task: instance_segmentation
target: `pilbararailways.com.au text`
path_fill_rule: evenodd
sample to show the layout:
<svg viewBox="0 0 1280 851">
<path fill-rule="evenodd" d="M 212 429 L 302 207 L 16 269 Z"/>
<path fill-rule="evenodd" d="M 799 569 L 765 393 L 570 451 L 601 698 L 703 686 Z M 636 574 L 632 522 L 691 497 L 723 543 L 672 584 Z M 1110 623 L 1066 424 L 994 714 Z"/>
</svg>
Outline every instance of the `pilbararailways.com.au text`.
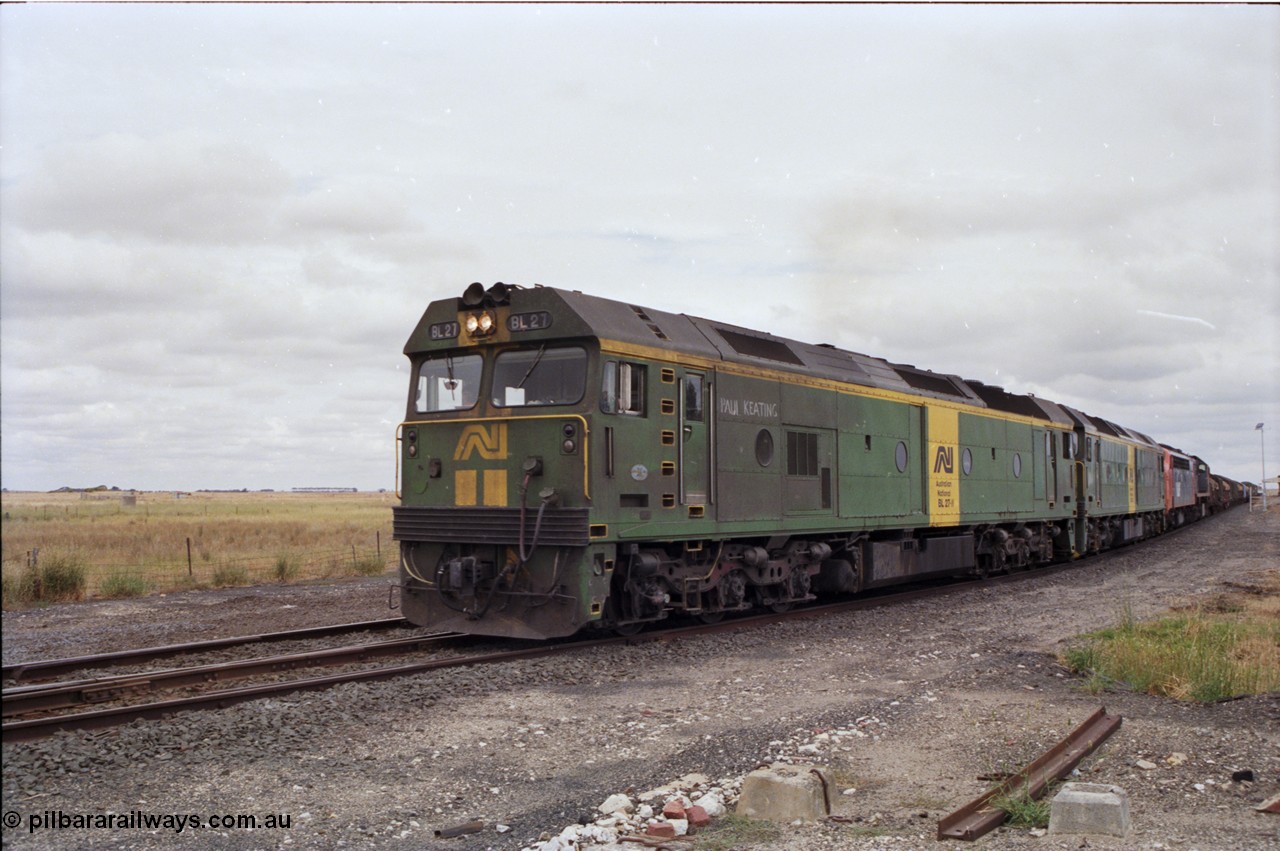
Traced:
<svg viewBox="0 0 1280 851">
<path fill-rule="evenodd" d="M 136 810 L 118 813 L 76 813 L 59 810 L 46 810 L 24 814 L 9 810 L 2 816 L 5 829 L 16 829 L 25 824 L 28 833 L 53 830 L 165 830 L 180 834 L 186 830 L 269 830 L 292 829 L 292 818 L 291 814 L 213 814 L 207 815 L 195 814 L 153 813 Z"/>
</svg>

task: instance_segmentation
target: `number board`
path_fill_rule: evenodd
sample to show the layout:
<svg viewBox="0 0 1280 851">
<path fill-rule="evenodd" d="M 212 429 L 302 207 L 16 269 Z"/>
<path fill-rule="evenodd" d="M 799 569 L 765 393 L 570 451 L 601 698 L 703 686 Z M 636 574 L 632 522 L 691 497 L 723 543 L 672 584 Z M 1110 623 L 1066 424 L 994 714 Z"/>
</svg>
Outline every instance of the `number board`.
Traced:
<svg viewBox="0 0 1280 851">
<path fill-rule="evenodd" d="M 527 332 L 548 329 L 552 324 L 552 316 L 550 312 L 543 311 L 513 314 L 508 317 L 507 324 L 508 330 L 512 332 Z"/>
<path fill-rule="evenodd" d="M 460 330 L 460 323 L 456 321 L 448 321 L 450 322 L 437 323 L 430 326 L 429 335 L 431 340 L 444 340 L 455 339 L 459 336 Z"/>
</svg>

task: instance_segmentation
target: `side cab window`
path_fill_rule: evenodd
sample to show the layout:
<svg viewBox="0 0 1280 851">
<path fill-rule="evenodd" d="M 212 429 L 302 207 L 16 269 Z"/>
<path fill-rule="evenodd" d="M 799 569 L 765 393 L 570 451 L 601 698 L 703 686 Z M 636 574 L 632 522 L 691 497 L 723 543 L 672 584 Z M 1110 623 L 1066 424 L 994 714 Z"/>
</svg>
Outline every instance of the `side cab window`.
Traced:
<svg viewBox="0 0 1280 851">
<path fill-rule="evenodd" d="M 603 369 L 600 405 L 602 412 L 635 416 L 645 416 L 646 410 L 645 390 L 646 386 L 646 369 L 645 365 L 628 362 L 606 361 Z"/>
<path fill-rule="evenodd" d="M 703 399 L 703 376 L 694 374 L 687 374 L 684 379 L 685 409 L 685 419 L 689 421 L 702 422 L 704 418 Z"/>
</svg>

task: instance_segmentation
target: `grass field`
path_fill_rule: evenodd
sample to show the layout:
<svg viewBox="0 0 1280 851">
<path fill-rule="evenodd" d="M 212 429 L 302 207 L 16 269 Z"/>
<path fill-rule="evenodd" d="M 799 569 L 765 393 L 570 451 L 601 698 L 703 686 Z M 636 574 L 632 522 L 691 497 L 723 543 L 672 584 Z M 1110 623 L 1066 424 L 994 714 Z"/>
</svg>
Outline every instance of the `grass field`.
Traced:
<svg viewBox="0 0 1280 851">
<path fill-rule="evenodd" d="M 90 493 L 4 493 L 0 497 L 4 607 L 38 601 L 100 595 L 122 597 L 167 590 L 285 581 L 331 576 L 380 574 L 394 565 L 396 557 L 391 537 L 391 509 L 396 497 L 390 493 L 138 493 L 130 505 L 130 492 Z"/>
</svg>

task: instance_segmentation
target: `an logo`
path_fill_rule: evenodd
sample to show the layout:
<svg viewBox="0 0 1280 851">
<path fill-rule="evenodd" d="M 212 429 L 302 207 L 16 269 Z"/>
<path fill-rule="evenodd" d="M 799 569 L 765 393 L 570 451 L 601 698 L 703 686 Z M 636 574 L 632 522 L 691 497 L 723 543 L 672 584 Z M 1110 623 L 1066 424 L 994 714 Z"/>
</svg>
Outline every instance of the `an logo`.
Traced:
<svg viewBox="0 0 1280 851">
<path fill-rule="evenodd" d="M 954 471 L 954 448 L 947 446 L 939 446 L 937 450 L 933 471 L 935 473 L 944 472 L 951 475 Z"/>
<path fill-rule="evenodd" d="M 469 460 L 476 451 L 481 458 L 487 460 L 502 460 L 508 457 L 507 440 L 507 423 L 498 423 L 491 426 L 472 424 L 465 427 L 459 439 L 454 455 L 455 462 Z"/>
</svg>

